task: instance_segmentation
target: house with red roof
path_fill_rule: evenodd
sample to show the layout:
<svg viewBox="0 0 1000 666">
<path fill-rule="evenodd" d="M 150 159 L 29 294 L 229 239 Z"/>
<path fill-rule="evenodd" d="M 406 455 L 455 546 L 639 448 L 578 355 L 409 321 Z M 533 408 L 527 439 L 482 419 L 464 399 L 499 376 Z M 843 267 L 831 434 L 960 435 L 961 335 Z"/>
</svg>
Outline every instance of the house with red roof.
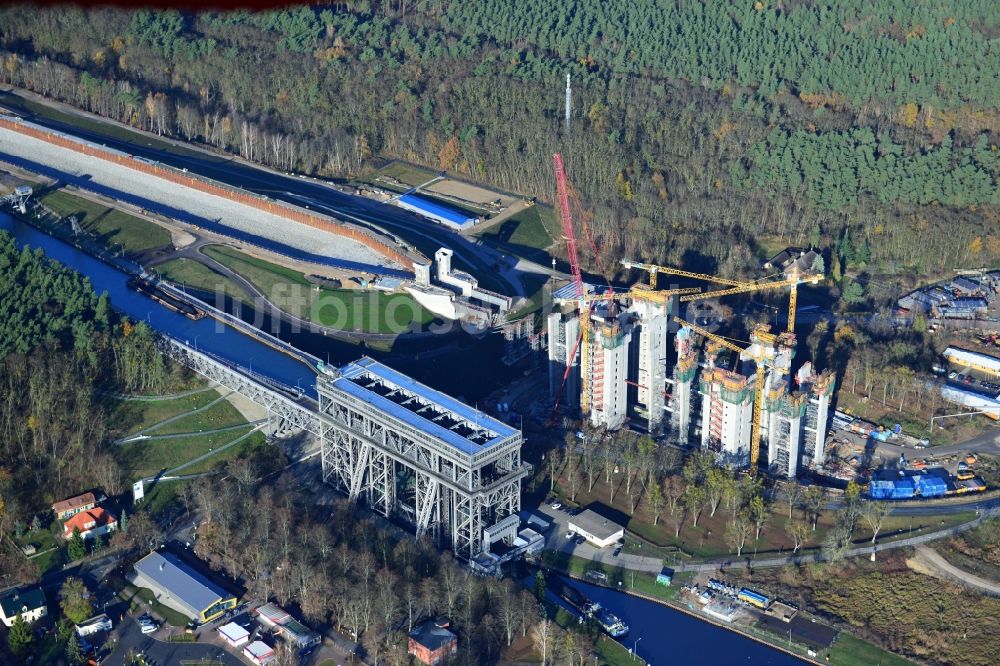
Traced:
<svg viewBox="0 0 1000 666">
<path fill-rule="evenodd" d="M 86 539 L 103 535 L 117 529 L 118 522 L 116 517 L 102 507 L 95 507 L 72 515 L 64 524 L 64 530 L 63 537 L 68 540 L 73 536 L 74 528 L 78 528 L 82 537 Z"/>
<path fill-rule="evenodd" d="M 55 512 L 57 520 L 64 520 L 82 511 L 93 509 L 97 504 L 96 499 L 93 493 L 89 492 L 69 498 L 53 504 L 51 509 Z"/>
</svg>

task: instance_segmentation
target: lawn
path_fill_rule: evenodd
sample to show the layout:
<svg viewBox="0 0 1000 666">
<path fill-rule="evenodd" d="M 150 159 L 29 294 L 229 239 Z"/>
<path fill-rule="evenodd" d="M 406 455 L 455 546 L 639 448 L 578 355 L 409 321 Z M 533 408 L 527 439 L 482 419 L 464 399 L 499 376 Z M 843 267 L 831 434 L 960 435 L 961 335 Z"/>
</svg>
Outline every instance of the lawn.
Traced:
<svg viewBox="0 0 1000 666">
<path fill-rule="evenodd" d="M 212 430 L 246 423 L 246 419 L 242 415 L 228 400 L 223 399 L 210 407 L 202 411 L 187 415 L 164 425 L 151 428 L 147 434 L 154 435 L 161 435 L 200 432 Z"/>
<path fill-rule="evenodd" d="M 163 439 L 144 440 L 119 446 L 116 451 L 116 455 L 127 477 L 133 480 L 137 478 L 151 476 L 161 471 L 171 469 L 230 442 L 250 431 L 252 427 L 248 424 L 243 428 L 214 433 L 184 437 L 175 437 Z"/>
<path fill-rule="evenodd" d="M 116 431 L 121 434 L 134 433 L 154 425 L 172 417 L 177 416 L 207 405 L 220 396 L 216 390 L 208 390 L 177 398 L 165 398 L 158 400 L 132 400 L 126 399 L 120 400 L 112 407 L 109 422 L 113 424 Z"/>
<path fill-rule="evenodd" d="M 116 209 L 57 189 L 41 197 L 40 202 L 61 217 L 75 216 L 82 228 L 96 237 L 100 243 L 109 248 L 116 244 L 121 244 L 127 253 L 136 254 L 148 250 L 169 245 L 171 241 L 170 235 L 166 230 L 151 222 L 133 216 Z"/>
<path fill-rule="evenodd" d="M 184 627 L 189 624 L 190 618 L 162 604 L 156 600 L 153 591 L 146 588 L 138 588 L 130 584 L 126 583 L 118 593 L 119 597 L 129 603 L 131 610 L 144 610 L 148 608 L 163 619 L 166 623 L 174 627 Z"/>
<path fill-rule="evenodd" d="M 177 480 L 175 481 L 160 481 L 147 490 L 142 501 L 142 508 L 148 511 L 152 516 L 158 516 L 165 513 L 170 514 L 178 514 L 184 510 L 180 499 L 189 480 Z"/>
<path fill-rule="evenodd" d="M 583 578 L 588 582 L 595 582 L 586 578 L 586 573 L 591 570 L 603 572 L 607 575 L 607 586 L 615 587 L 620 580 L 622 589 L 631 590 L 643 595 L 665 601 L 670 601 L 676 598 L 680 588 L 694 576 L 692 572 L 675 572 L 671 586 L 664 586 L 657 584 L 655 574 L 630 570 L 620 567 L 612 567 L 600 562 L 596 562 L 567 553 L 546 550 L 541 557 L 546 566 Z"/>
<path fill-rule="evenodd" d="M 847 632 L 841 632 L 831 647 L 829 653 L 829 663 L 838 666 L 860 666 L 864 665 L 879 666 L 912 666 L 913 662 L 865 641 Z"/>
<path fill-rule="evenodd" d="M 438 174 L 428 169 L 400 162 L 394 162 L 373 173 L 367 180 L 375 184 L 378 176 L 388 176 L 413 187 L 420 185 L 434 178 Z"/>
<path fill-rule="evenodd" d="M 493 240 L 513 245 L 523 246 L 540 250 L 547 250 L 553 243 L 553 237 L 550 231 L 554 224 L 554 218 L 552 210 L 538 205 L 528 207 L 500 223 L 495 224 L 479 232 L 475 235 L 487 240 Z"/>
<path fill-rule="evenodd" d="M 50 527 L 32 531 L 27 531 L 20 537 L 16 537 L 13 533 L 9 536 L 18 548 L 30 544 L 36 547 L 37 554 L 28 560 L 38 566 L 38 573 L 42 574 L 54 568 L 61 566 L 65 561 L 65 554 L 64 541 L 61 537 L 62 531 L 62 526 L 60 522 L 54 520 Z"/>
<path fill-rule="evenodd" d="M 181 257 L 157 265 L 155 269 L 162 277 L 176 284 L 182 285 L 188 288 L 215 294 L 220 290 L 227 296 L 233 298 L 246 299 L 248 296 L 245 291 L 229 278 L 215 272 L 203 264 L 191 259 Z"/>
<path fill-rule="evenodd" d="M 253 284 L 275 305 L 290 314 L 334 329 L 367 332 L 388 333 L 405 333 L 413 323 L 422 326 L 434 320 L 434 315 L 420 306 L 407 294 L 389 294 L 375 290 L 355 290 L 322 288 L 307 281 L 302 273 L 253 257 L 227 247 L 209 246 L 203 249 L 204 253 L 236 272 Z"/>
<path fill-rule="evenodd" d="M 179 470 L 179 474 L 193 474 L 211 471 L 218 466 L 233 458 L 244 456 L 268 447 L 264 433 L 257 430 L 238 443 L 205 459 L 194 465 Z M 234 436 L 229 442 L 236 438 Z"/>
</svg>

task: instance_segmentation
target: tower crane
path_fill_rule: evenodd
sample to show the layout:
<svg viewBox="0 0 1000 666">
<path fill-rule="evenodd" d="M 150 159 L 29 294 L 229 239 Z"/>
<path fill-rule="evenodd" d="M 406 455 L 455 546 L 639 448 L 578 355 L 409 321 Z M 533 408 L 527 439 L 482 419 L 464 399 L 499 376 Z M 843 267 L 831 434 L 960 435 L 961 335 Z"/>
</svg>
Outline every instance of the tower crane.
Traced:
<svg viewBox="0 0 1000 666">
<path fill-rule="evenodd" d="M 646 263 L 636 262 L 629 260 L 621 260 L 621 265 L 626 268 L 643 270 L 649 273 L 649 286 L 655 289 L 657 285 L 657 277 L 659 273 L 723 284 L 734 286 L 741 286 L 749 283 L 745 281 L 740 281 L 713 275 L 697 273 L 680 269 L 652 264 Z"/>
<path fill-rule="evenodd" d="M 777 290 L 788 287 L 790 292 L 787 328 L 786 332 L 793 335 L 797 303 L 797 286 L 802 283 L 815 284 L 821 280 L 822 274 L 801 275 L 795 271 L 785 279 L 777 281 L 765 281 L 746 283 L 724 289 L 700 293 L 696 295 L 684 295 L 679 298 L 680 302 L 688 302 L 713 298 L 719 298 L 735 294 Z"/>
<path fill-rule="evenodd" d="M 681 297 L 682 302 L 722 297 L 735 294 L 778 289 L 789 287 L 789 302 L 787 328 L 787 333 L 794 333 L 794 329 L 797 304 L 797 286 L 802 283 L 817 284 L 823 277 L 820 273 L 800 274 L 795 268 L 785 274 L 785 279 L 777 281 L 742 281 L 647 263 L 622 260 L 621 265 L 626 268 L 644 270 L 650 274 L 650 286 L 655 289 L 659 273 L 700 280 L 729 286 L 729 288 L 704 293 L 699 296 Z"/>
<path fill-rule="evenodd" d="M 766 368 L 769 367 L 775 355 L 775 346 L 779 337 L 769 331 L 769 326 L 763 325 L 756 328 L 752 334 L 750 347 L 743 348 L 726 338 L 715 334 L 695 324 L 676 318 L 678 325 L 685 327 L 722 346 L 741 354 L 748 354 L 756 363 L 755 374 L 753 411 L 752 413 L 749 473 L 755 476 L 759 462 L 763 397 L 766 380 Z"/>
</svg>

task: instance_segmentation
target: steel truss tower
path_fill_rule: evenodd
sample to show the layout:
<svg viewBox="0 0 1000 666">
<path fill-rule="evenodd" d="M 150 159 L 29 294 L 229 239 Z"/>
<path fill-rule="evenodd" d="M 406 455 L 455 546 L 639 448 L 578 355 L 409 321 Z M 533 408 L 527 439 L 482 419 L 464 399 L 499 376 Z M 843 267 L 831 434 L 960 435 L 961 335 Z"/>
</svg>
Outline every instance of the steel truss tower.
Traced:
<svg viewBox="0 0 1000 666">
<path fill-rule="evenodd" d="M 318 385 L 323 479 L 353 500 L 362 501 L 380 515 L 401 517 L 414 525 L 417 536 L 428 535 L 438 544 L 450 546 L 459 558 L 469 559 L 489 549 L 490 544 L 484 530 L 520 510 L 521 481 L 530 474 L 531 466 L 521 461 L 522 434 L 517 430 L 385 366 L 367 357 L 343 367 L 334 376 L 318 378 Z"/>
</svg>

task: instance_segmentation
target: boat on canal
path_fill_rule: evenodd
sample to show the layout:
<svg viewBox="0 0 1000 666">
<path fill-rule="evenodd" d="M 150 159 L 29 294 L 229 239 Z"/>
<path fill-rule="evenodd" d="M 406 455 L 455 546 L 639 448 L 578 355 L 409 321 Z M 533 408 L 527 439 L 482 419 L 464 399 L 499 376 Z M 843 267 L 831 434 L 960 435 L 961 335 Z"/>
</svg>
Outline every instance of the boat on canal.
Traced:
<svg viewBox="0 0 1000 666">
<path fill-rule="evenodd" d="M 126 282 L 128 287 L 145 295 L 169 309 L 195 321 L 205 318 L 205 312 L 190 303 L 172 295 L 151 281 L 138 277 L 133 277 Z"/>
<path fill-rule="evenodd" d="M 584 617 L 595 620 L 603 631 L 613 638 L 621 638 L 629 632 L 629 626 L 611 611 L 600 604 L 588 598 L 576 588 L 568 584 L 562 577 L 550 574 L 547 578 L 547 586 L 556 595 Z"/>
</svg>

